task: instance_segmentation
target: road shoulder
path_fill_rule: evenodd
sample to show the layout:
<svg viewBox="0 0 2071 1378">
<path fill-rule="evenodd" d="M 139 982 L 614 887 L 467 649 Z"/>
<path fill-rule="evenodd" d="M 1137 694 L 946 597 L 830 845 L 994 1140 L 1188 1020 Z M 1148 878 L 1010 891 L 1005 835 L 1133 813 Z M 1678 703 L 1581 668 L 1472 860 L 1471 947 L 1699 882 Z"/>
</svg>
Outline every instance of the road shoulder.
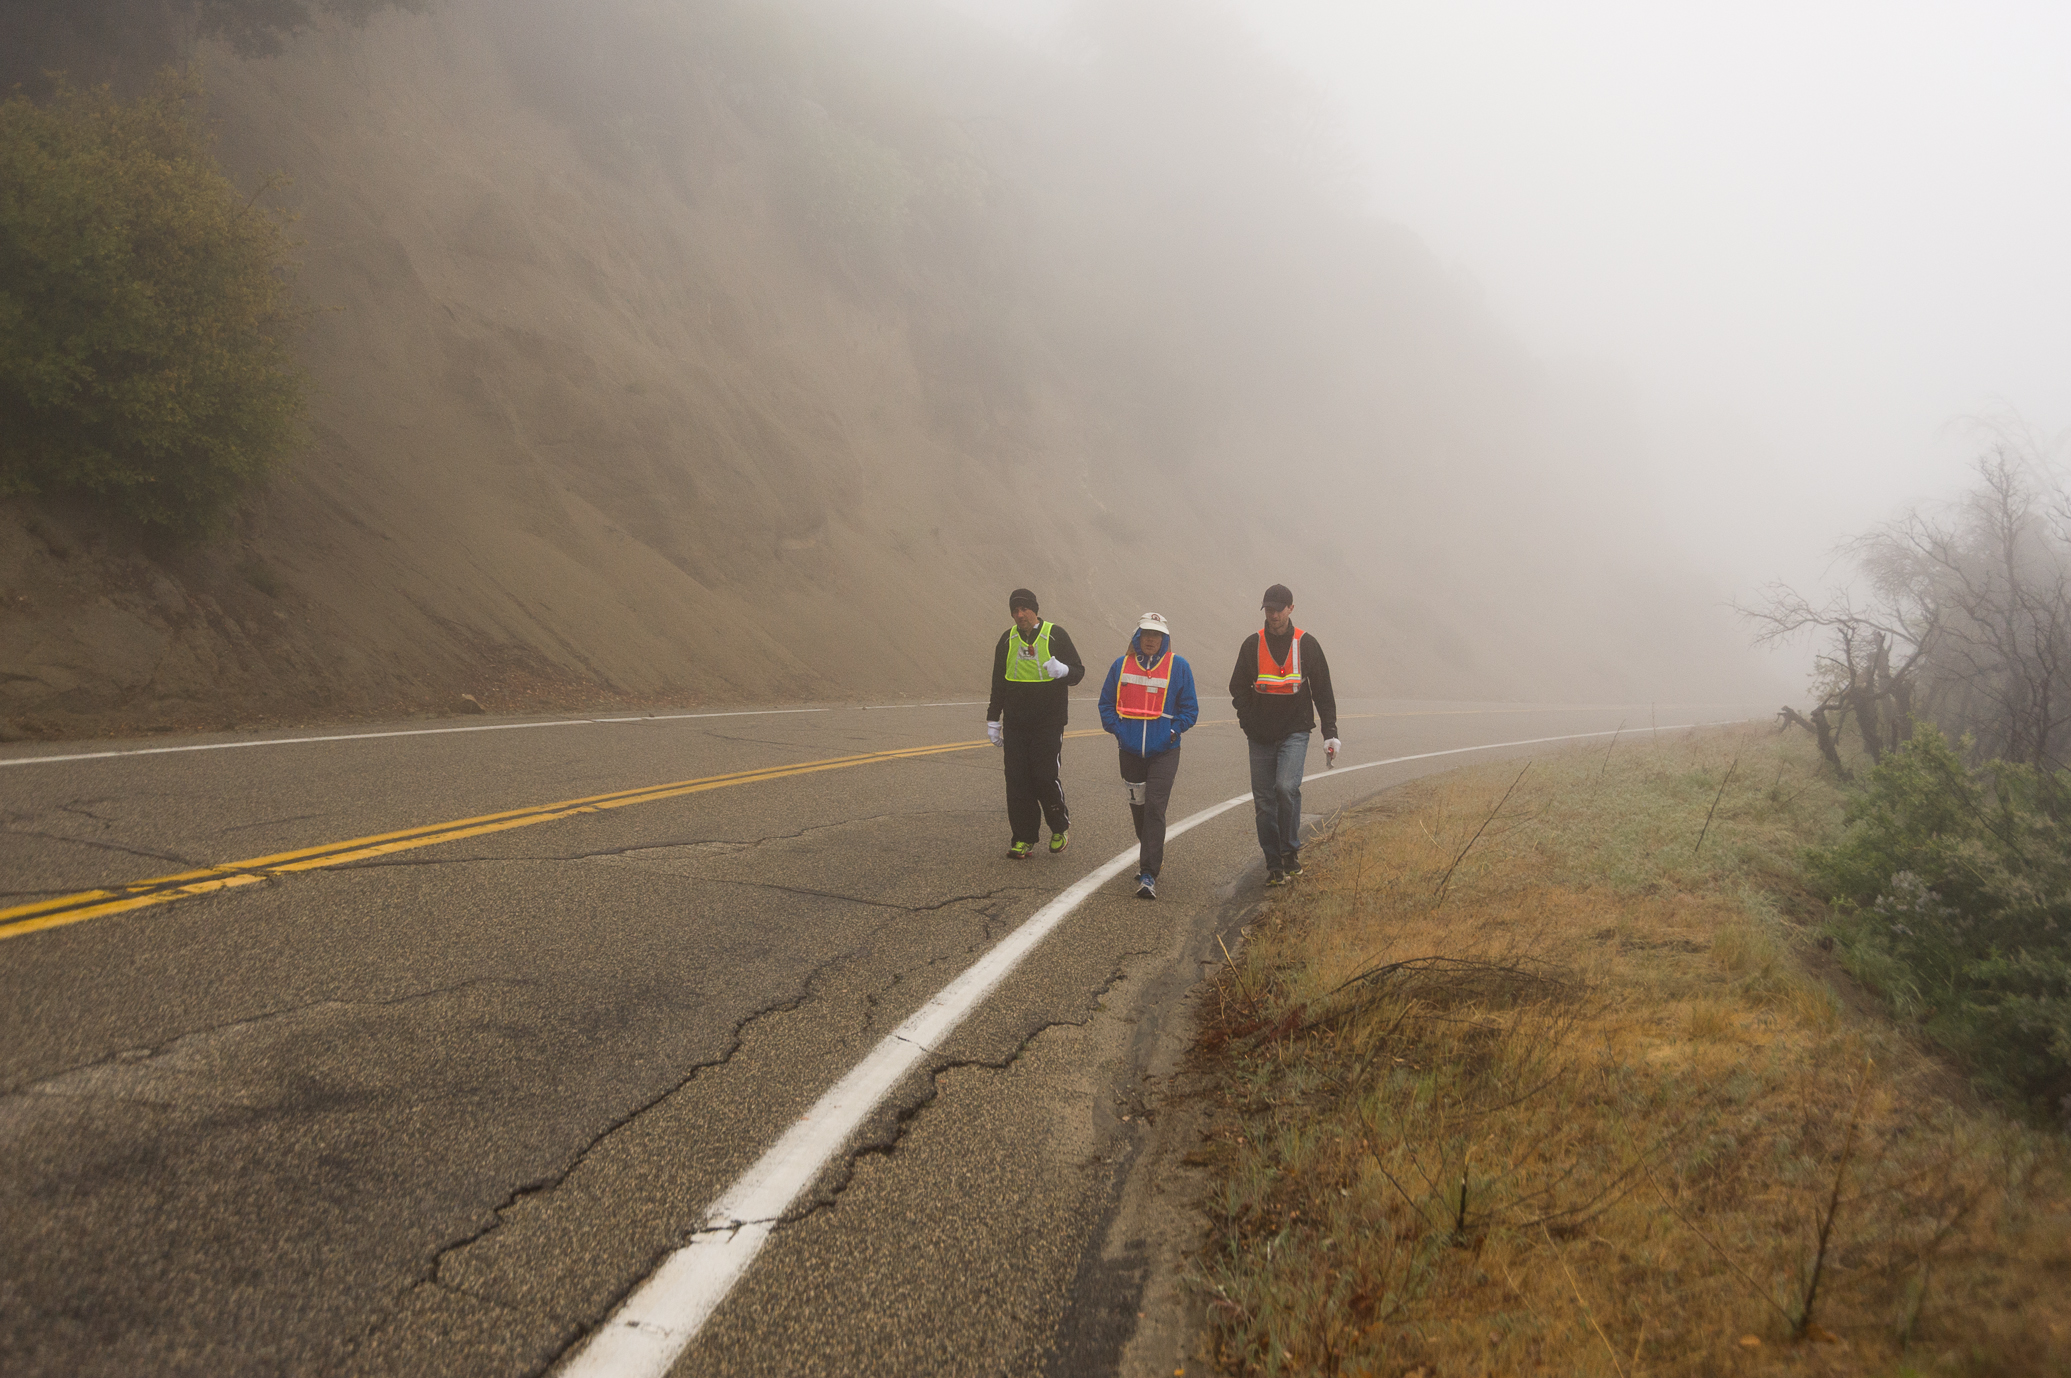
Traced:
<svg viewBox="0 0 2071 1378">
<path fill-rule="evenodd" d="M 1206 1298 L 1189 1278 L 1208 1229 L 1201 1205 L 1215 1178 L 1197 1153 L 1211 1118 L 1214 1078 L 1195 1063 L 1194 1052 L 1203 1020 L 1214 1018 L 1215 972 L 1238 947 L 1248 926 L 1262 911 L 1261 872 L 1255 865 L 1218 890 L 1218 903 L 1200 910 L 1187 925 L 1183 953 L 1143 989 L 1134 1014 L 1113 1020 L 1108 1033 L 1117 1040 L 1117 1071 L 1105 1102 L 1115 1154 L 1102 1217 L 1089 1236 L 1046 1372 L 1052 1376 L 1112 1374 L 1119 1378 L 1157 1378 L 1188 1371 L 1212 1371 L 1202 1352 Z"/>
</svg>

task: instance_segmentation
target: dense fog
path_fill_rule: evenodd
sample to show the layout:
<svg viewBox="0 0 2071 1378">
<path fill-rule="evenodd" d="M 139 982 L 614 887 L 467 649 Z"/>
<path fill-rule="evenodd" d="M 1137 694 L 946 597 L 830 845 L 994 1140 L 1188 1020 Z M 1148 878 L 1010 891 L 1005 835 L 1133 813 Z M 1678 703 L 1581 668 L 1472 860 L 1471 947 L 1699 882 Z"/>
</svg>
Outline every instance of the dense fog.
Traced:
<svg viewBox="0 0 2071 1378">
<path fill-rule="evenodd" d="M 1874 466 L 1847 483 L 1808 461 L 1838 425 L 1784 427 L 1769 400 L 1840 346 L 1796 336 L 1705 373 L 1705 302 L 1753 307 L 1727 277 L 1633 277 L 1676 256 L 1606 198 L 1602 246 L 1572 249 L 1601 177 L 1554 198 L 1445 202 L 1438 167 L 1485 191 L 1506 185 L 1489 149 L 1543 147 L 1570 109 L 1558 79 L 1423 102 L 1447 56 L 1472 71 L 1532 30 L 1383 26 L 1393 11 L 1133 1 L 1072 6 L 852 0 L 458 0 L 325 4 L 265 45 L 143 24 L 129 59 L 62 5 L 33 11 L 119 85 L 166 51 L 198 64 L 232 178 L 296 217 L 311 442 L 242 516 L 234 546 L 197 547 L 159 561 L 205 616 L 173 616 L 109 535 L 73 513 L 58 537 L 101 560 L 24 564 L 52 607 L 117 608 L 29 626 L 18 659 L 53 669 L 14 695 L 40 722 L 163 698 L 437 706 L 462 690 L 512 708 L 610 693 L 706 699 L 950 693 L 984 671 L 947 647 L 991 642 L 1019 585 L 1100 652 L 1148 607 L 1172 617 L 1179 646 L 1214 661 L 1246 633 L 1267 583 L 1286 582 L 1353 693 L 1480 699 L 1777 701 L 1801 682 L 1800 664 L 1756 651 L 1730 604 L 1772 574 L 1793 575 L 1907 486 Z M 1674 331 L 1637 308 L 1678 282 Z M 94 12 L 176 13 L 135 0 L 100 0 Z"/>
<path fill-rule="evenodd" d="M 2071 11 L 2044 3 L 1919 6 L 1757 3 L 1705 9 L 1598 0 L 1551 7 L 1499 0 L 1437 6 L 1321 0 L 1237 4 L 1262 47 L 1316 82 L 1337 115 L 1363 205 L 1416 229 L 1443 259 L 1478 281 L 1491 308 L 1541 357 L 1571 360 L 1622 393 L 1645 427 L 1649 487 L 1681 525 L 1693 554 L 1742 589 L 1773 577 L 1821 583 L 1832 547 L 1917 500 L 1953 497 L 1998 431 L 2012 429 L 2049 454 L 2071 419 L 2071 81 Z"/>
</svg>

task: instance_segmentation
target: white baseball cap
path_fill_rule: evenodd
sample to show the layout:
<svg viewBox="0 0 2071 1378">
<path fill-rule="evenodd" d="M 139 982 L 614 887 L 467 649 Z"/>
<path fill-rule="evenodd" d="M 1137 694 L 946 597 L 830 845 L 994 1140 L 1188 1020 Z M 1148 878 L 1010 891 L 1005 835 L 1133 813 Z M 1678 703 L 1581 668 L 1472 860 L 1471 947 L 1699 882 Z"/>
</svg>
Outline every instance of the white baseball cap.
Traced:
<svg viewBox="0 0 2071 1378">
<path fill-rule="evenodd" d="M 1163 615 L 1155 612 L 1147 612 L 1138 620 L 1138 630 L 1150 630 L 1170 636 L 1170 631 L 1169 625 Z"/>
</svg>

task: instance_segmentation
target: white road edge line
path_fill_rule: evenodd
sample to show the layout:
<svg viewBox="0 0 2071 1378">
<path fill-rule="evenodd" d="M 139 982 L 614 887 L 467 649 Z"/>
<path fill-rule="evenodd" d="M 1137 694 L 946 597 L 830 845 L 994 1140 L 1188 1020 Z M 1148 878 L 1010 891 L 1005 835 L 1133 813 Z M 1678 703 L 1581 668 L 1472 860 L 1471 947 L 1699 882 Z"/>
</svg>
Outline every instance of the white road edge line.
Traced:
<svg viewBox="0 0 2071 1378">
<path fill-rule="evenodd" d="M 853 711 L 828 706 L 782 710 L 748 710 L 573 719 L 293 737 L 57 755 L 20 757 L 0 760 L 0 767 L 138 756 L 300 744 L 590 725 L 642 723 L 741 716 L 765 716 Z M 859 705 L 866 710 L 909 705 Z M 910 705 L 916 707 L 970 705 Z"/>
<path fill-rule="evenodd" d="M 813 707 L 776 710 L 743 710 L 589 718 L 320 735 L 106 751 L 0 759 L 0 767 L 271 746 L 575 726 L 610 724 L 630 724 L 747 716 L 767 716 L 855 711 L 984 706 L 988 701 L 976 700 L 902 704 L 868 704 L 851 707 Z M 1073 702 L 1091 703 L 1097 700 L 1073 698 Z"/>
<path fill-rule="evenodd" d="M 688 1243 L 672 1251 L 558 1371 L 559 1378 L 662 1378 L 754 1260 L 780 1218 L 901 1079 L 939 1045 L 1059 923 L 1108 880 L 1136 864 L 1136 849 L 1130 849 L 1092 871 L 1050 901 L 896 1028 L 792 1125 L 777 1142 L 712 1204 Z M 1472 752 L 1621 735 L 1624 728 L 1433 751 L 1338 768 L 1305 776 L 1304 784 L 1331 780 L 1366 769 Z M 1168 841 L 1252 799 L 1249 791 L 1184 818 L 1167 829 Z M 1674 724 L 1663 731 L 1726 724 Z"/>
</svg>

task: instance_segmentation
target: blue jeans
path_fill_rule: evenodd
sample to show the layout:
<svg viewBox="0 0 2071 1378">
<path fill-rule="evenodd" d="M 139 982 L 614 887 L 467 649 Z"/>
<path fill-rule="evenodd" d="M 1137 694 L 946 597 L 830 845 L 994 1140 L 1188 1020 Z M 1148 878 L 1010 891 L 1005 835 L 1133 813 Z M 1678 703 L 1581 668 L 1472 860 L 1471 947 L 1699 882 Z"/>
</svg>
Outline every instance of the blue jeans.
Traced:
<svg viewBox="0 0 2071 1378">
<path fill-rule="evenodd" d="M 1310 732 L 1297 732 L 1277 742 L 1263 743 L 1248 739 L 1250 770 L 1258 840 L 1269 869 L 1285 869 L 1297 862 L 1300 846 L 1301 808 L 1301 784 Z"/>
</svg>

